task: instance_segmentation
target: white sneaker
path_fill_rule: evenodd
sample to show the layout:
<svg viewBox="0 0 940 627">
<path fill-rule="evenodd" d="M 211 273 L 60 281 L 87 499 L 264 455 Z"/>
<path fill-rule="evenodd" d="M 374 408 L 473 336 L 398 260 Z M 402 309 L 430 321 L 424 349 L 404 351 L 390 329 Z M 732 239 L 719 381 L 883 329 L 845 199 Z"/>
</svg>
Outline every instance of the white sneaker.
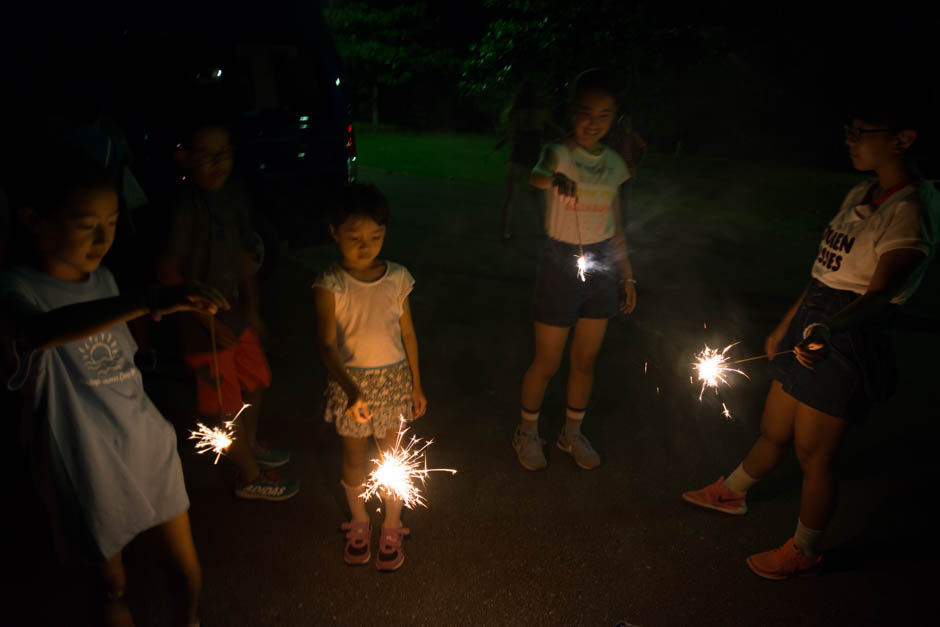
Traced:
<svg viewBox="0 0 940 627">
<path fill-rule="evenodd" d="M 537 432 L 531 433 L 523 432 L 521 426 L 517 428 L 512 441 L 512 445 L 517 454 L 518 459 L 520 464 L 525 468 L 532 471 L 541 469 L 547 467 L 547 461 L 543 451 L 544 440 L 539 437 Z"/>
<path fill-rule="evenodd" d="M 559 449 L 570 454 L 578 466 L 584 469 L 589 470 L 595 468 L 600 465 L 600 458 L 597 452 L 593 448 L 585 436 L 579 432 L 575 440 L 569 443 L 563 432 L 559 437 L 556 444 Z"/>
</svg>

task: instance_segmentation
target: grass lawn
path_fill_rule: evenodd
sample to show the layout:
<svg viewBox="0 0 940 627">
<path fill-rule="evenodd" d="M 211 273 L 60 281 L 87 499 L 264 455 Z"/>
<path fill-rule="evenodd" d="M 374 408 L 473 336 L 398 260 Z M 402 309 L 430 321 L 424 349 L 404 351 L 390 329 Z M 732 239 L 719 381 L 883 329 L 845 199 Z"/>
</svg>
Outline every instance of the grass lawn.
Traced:
<svg viewBox="0 0 940 627">
<path fill-rule="evenodd" d="M 649 154 L 641 164 L 634 193 L 637 206 L 691 220 L 699 225 L 719 228 L 729 222 L 742 229 L 800 238 L 810 233 L 817 238 L 822 227 L 835 212 L 848 189 L 863 178 L 846 167 L 845 172 L 826 172 L 811 168 L 694 156 L 684 156 L 678 159 L 662 154 Z M 423 133 L 362 124 L 356 127 L 360 165 L 392 172 L 502 186 L 504 182 L 509 146 L 494 152 L 495 136 L 460 133 Z"/>
</svg>

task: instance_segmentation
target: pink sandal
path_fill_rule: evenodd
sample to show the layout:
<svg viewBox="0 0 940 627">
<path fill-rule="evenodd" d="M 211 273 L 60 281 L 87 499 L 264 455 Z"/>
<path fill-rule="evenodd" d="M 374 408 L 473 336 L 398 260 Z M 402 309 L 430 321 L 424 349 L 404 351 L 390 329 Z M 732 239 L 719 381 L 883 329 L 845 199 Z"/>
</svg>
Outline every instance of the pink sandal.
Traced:
<svg viewBox="0 0 940 627">
<path fill-rule="evenodd" d="M 371 527 L 370 522 L 366 521 L 362 522 L 353 521 L 342 524 L 341 529 L 346 531 L 346 542 L 344 550 L 344 561 L 349 565 L 362 565 L 368 563 L 371 557 L 370 547 L 371 533 Z"/>
<path fill-rule="evenodd" d="M 386 528 L 382 527 L 379 545 L 379 550 L 376 561 L 377 570 L 388 571 L 393 571 L 399 569 L 402 565 L 404 561 L 403 538 L 410 534 L 410 529 L 402 527 L 400 528 Z"/>
</svg>

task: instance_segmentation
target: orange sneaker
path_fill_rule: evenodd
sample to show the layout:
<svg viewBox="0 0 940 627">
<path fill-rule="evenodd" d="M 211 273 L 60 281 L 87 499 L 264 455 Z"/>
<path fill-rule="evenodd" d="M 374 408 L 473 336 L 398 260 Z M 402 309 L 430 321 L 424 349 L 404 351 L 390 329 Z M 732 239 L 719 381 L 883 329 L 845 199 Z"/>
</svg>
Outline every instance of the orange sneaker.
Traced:
<svg viewBox="0 0 940 627">
<path fill-rule="evenodd" d="M 803 555 L 802 551 L 791 537 L 785 544 L 776 549 L 752 555 L 747 558 L 747 563 L 754 573 L 766 579 L 779 580 L 785 579 L 791 576 L 813 574 L 820 565 L 822 557 L 809 558 Z"/>
<path fill-rule="evenodd" d="M 715 482 L 699 490 L 684 492 L 681 497 L 686 501 L 695 505 L 734 515 L 743 515 L 747 513 L 747 506 L 745 500 L 747 494 L 734 492 L 724 485 L 724 475 Z"/>
</svg>

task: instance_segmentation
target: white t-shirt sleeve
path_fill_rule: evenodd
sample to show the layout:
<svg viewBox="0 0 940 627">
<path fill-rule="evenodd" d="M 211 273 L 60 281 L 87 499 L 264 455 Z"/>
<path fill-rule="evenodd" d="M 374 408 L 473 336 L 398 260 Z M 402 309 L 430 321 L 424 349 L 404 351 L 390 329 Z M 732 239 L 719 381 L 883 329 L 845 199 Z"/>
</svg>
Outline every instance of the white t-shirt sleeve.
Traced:
<svg viewBox="0 0 940 627">
<path fill-rule="evenodd" d="M 397 278 L 399 287 L 398 292 L 400 309 L 403 311 L 404 302 L 409 295 L 413 290 L 415 282 L 414 278 L 406 268 L 402 266 L 398 266 Z"/>
<path fill-rule="evenodd" d="M 344 293 L 346 290 L 341 273 L 333 266 L 331 266 L 317 276 L 312 285 L 313 288 L 322 288 L 334 293 Z"/>
<path fill-rule="evenodd" d="M 615 178 L 618 188 L 631 177 L 629 169 L 621 156 L 609 148 L 610 153 L 608 156 L 613 162 L 615 165 L 613 166 Z"/>
<path fill-rule="evenodd" d="M 896 205 L 883 233 L 876 242 L 874 249 L 878 256 L 890 251 L 901 249 L 913 249 L 920 250 L 929 255 L 931 251 L 935 235 L 931 231 L 931 226 L 928 221 L 929 217 L 925 206 L 916 200 L 904 200 Z"/>
<path fill-rule="evenodd" d="M 16 341 L 18 322 L 43 312 L 32 292 L 22 279 L 7 272 L 0 273 L 0 304 L 5 312 L 0 318 L 0 374 L 4 384 L 9 390 L 19 390 L 26 382 L 35 359 L 42 351 L 33 350 L 21 345 Z"/>
</svg>

